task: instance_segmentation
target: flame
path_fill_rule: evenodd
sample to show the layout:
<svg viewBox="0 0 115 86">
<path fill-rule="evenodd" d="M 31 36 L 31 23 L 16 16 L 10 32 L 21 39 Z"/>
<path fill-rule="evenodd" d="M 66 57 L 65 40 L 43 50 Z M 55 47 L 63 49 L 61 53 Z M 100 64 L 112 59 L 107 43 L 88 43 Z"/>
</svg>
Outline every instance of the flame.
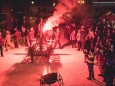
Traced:
<svg viewBox="0 0 115 86">
<path fill-rule="evenodd" d="M 47 75 L 47 74 L 51 73 L 51 67 L 49 66 L 44 66 L 44 70 L 43 75 Z"/>
<path fill-rule="evenodd" d="M 71 12 L 72 8 L 76 7 L 77 0 L 59 0 L 59 2 L 56 6 L 55 9 L 56 9 L 53 14 L 53 16 L 49 17 L 47 21 L 44 25 L 43 28 L 43 32 L 47 30 L 52 30 L 53 27 L 59 26 L 59 24 L 66 22 L 62 17 L 65 13 L 70 12 Z"/>
</svg>

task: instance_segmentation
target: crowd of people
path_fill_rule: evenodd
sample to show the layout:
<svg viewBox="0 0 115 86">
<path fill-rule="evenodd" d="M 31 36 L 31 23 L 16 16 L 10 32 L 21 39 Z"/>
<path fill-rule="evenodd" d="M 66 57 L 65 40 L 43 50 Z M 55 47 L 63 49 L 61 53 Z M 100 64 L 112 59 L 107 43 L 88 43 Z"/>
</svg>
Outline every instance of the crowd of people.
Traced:
<svg viewBox="0 0 115 86">
<path fill-rule="evenodd" d="M 89 72 L 89 77 L 86 79 L 90 80 L 95 79 L 94 74 L 94 67 L 93 69 L 94 64 L 94 60 L 96 60 L 99 67 L 100 72 L 99 76 L 103 76 L 104 80 L 102 80 L 106 82 L 106 86 L 113 86 L 113 81 L 115 77 L 115 31 L 114 24 L 112 25 L 113 24 L 109 21 L 107 21 L 101 22 L 103 21 L 99 21 L 95 24 L 91 24 L 91 22 L 88 28 L 87 27 L 86 25 L 82 25 L 81 28 L 76 30 L 76 34 L 75 36 L 75 31 L 74 29 L 70 35 L 70 42 L 72 42 L 71 45 L 72 43 L 72 47 L 73 49 L 73 45 L 75 48 L 76 46 L 75 47 L 73 44 L 73 40 L 76 40 L 77 42 L 77 48 L 78 52 L 79 50 L 83 50 L 85 57 L 85 59 L 84 59 L 88 66 Z"/>
<path fill-rule="evenodd" d="M 84 53 L 84 57 L 85 55 L 84 61 L 87 63 L 89 71 L 89 77 L 86 79 L 90 80 L 95 79 L 94 74 L 94 67 L 93 69 L 94 64 L 94 60 L 96 60 L 99 67 L 100 72 L 99 76 L 103 76 L 105 83 L 106 81 L 107 86 L 113 86 L 113 80 L 115 76 L 115 40 L 115 28 L 111 26 L 111 24 L 106 23 L 108 22 L 102 22 L 100 21 L 95 24 L 90 23 L 90 27 L 85 26 L 87 25 L 82 24 L 80 28 L 74 28 L 73 30 L 73 27 L 66 27 L 65 31 L 66 37 L 68 41 L 72 46 L 72 48 L 76 48 L 78 52 L 82 50 Z M 20 32 L 19 29 L 17 27 L 13 28 L 14 32 L 12 35 L 10 31 L 6 30 L 5 34 L 5 37 L 3 37 L 4 34 L 1 33 L 0 36 L 0 46 L 1 56 L 5 56 L 3 54 L 3 46 L 5 46 L 5 50 L 8 51 L 8 47 L 10 46 L 12 48 L 19 48 L 19 44 L 18 42 L 21 37 L 21 45 L 28 46 L 32 45 L 32 39 L 39 38 L 39 29 L 36 31 L 38 31 L 36 36 L 36 32 L 34 28 L 35 27 L 30 27 L 30 29 L 26 29 L 26 27 L 22 26 Z M 61 36 L 59 27 L 54 32 L 55 39 L 55 43 L 53 47 L 55 49 L 58 43 L 60 49 L 63 49 L 62 45 L 60 41 L 60 36 Z M 11 40 L 13 37 L 13 41 L 14 45 L 11 44 Z M 75 26 L 74 23 L 72 26 Z M 71 28 L 71 30 L 69 29 Z"/>
<path fill-rule="evenodd" d="M 83 50 L 85 57 L 84 61 L 87 63 L 89 72 L 89 77 L 86 79 L 90 80 L 95 79 L 94 75 L 94 71 L 95 69 L 93 68 L 94 64 L 94 60 L 96 60 L 99 67 L 100 72 L 99 76 L 103 76 L 104 80 L 102 80 L 106 82 L 106 86 L 113 86 L 113 82 L 115 77 L 115 28 L 113 28 L 111 24 L 112 23 L 108 24 L 105 22 L 103 22 L 99 21 L 94 27 L 92 23 L 92 26 L 88 28 L 84 25 L 82 25 L 80 29 L 77 29 L 76 34 L 76 35 L 72 33 L 75 33 L 74 29 L 70 35 L 70 41 L 72 41 L 72 49 L 73 47 L 74 46 L 75 47 L 73 44 L 73 41 L 76 40 L 77 40 L 77 47 L 78 52 L 79 50 Z"/>
<path fill-rule="evenodd" d="M 86 79 L 90 80 L 95 79 L 94 75 L 94 71 L 95 69 L 93 67 L 95 63 L 93 62 L 96 61 L 96 63 L 99 67 L 100 74 L 99 75 L 99 76 L 103 76 L 104 80 L 102 81 L 106 82 L 106 86 L 113 86 L 113 81 L 115 77 L 115 26 L 114 22 L 108 21 L 110 20 L 104 21 L 98 20 L 97 22 L 93 21 L 94 20 L 90 18 L 88 22 L 87 23 L 88 18 L 85 18 L 82 23 L 80 28 L 71 28 L 75 26 L 76 25 L 72 24 L 69 26 L 67 26 L 67 29 L 65 31 L 65 37 L 72 46 L 72 48 L 76 48 L 78 52 L 82 50 L 84 53 L 84 57 L 85 55 L 84 61 L 87 63 L 89 72 L 89 77 Z"/>
</svg>

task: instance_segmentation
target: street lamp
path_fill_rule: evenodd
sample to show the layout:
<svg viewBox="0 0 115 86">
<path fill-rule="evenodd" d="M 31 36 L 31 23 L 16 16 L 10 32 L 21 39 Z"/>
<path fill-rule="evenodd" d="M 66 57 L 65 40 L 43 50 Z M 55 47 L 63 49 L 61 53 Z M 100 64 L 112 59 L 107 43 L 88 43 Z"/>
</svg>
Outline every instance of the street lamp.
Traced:
<svg viewBox="0 0 115 86">
<path fill-rule="evenodd" d="M 84 4 L 86 2 L 83 0 L 78 0 L 78 4 Z"/>
<path fill-rule="evenodd" d="M 31 1 L 32 6 L 34 3 L 34 1 Z"/>
<path fill-rule="evenodd" d="M 78 4 L 80 4 L 80 11 L 82 17 L 82 6 L 85 2 L 85 0 L 78 0 Z"/>
<path fill-rule="evenodd" d="M 57 3 L 53 3 L 53 6 L 57 5 L 55 4 Z"/>
</svg>

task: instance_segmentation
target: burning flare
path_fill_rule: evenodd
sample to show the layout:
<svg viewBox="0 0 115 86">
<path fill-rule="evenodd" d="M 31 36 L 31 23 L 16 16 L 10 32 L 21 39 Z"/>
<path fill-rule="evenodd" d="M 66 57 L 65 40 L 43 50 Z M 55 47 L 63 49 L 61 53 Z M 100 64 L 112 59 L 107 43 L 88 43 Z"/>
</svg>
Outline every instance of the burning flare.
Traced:
<svg viewBox="0 0 115 86">
<path fill-rule="evenodd" d="M 62 17 L 65 13 L 70 12 L 71 12 L 71 11 L 75 6 L 76 8 L 77 0 L 59 0 L 59 2 L 56 6 L 55 9 L 56 9 L 53 14 L 53 16 L 49 17 L 47 21 L 44 25 L 43 30 L 43 32 L 47 30 L 52 30 L 53 27 L 60 26 L 58 25 L 65 22 L 65 21 Z"/>
</svg>

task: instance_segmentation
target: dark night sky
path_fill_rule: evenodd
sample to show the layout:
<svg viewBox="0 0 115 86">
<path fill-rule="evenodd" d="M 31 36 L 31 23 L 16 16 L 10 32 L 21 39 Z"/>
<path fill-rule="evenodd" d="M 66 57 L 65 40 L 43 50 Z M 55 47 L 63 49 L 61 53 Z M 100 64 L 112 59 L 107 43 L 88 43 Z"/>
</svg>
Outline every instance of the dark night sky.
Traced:
<svg viewBox="0 0 115 86">
<path fill-rule="evenodd" d="M 54 3 L 52 2 L 57 2 L 59 0 L 0 0 L 0 4 L 7 4 L 5 3 L 12 4 L 16 4 L 20 5 L 24 4 L 25 5 L 29 5 L 30 4 L 31 6 L 31 1 L 34 1 L 36 3 L 33 5 L 52 5 Z"/>
</svg>

